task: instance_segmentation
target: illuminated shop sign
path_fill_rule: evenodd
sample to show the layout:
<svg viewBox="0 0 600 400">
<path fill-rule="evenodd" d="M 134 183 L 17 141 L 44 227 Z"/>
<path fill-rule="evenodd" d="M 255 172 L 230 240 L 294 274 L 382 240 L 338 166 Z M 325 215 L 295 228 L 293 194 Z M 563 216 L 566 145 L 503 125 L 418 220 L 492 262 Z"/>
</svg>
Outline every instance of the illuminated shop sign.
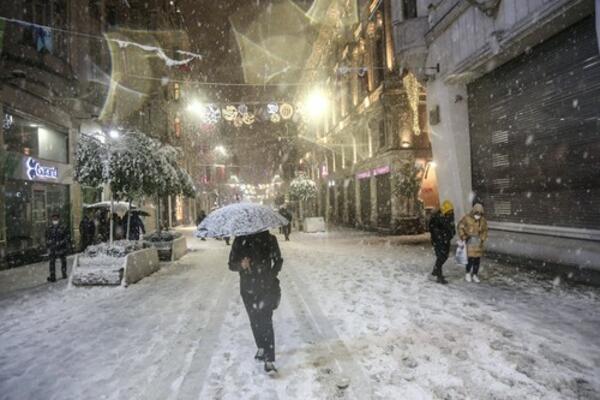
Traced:
<svg viewBox="0 0 600 400">
<path fill-rule="evenodd" d="M 55 167 L 42 165 L 41 163 L 33 158 L 29 157 L 26 163 L 27 176 L 30 180 L 39 179 L 58 179 L 58 169 Z"/>
<path fill-rule="evenodd" d="M 356 178 L 359 179 L 364 179 L 369 178 L 373 176 L 383 175 L 389 173 L 390 173 L 391 170 L 389 166 L 381 166 L 383 167 L 374 168 L 374 169 L 362 172 L 356 174 Z"/>
</svg>

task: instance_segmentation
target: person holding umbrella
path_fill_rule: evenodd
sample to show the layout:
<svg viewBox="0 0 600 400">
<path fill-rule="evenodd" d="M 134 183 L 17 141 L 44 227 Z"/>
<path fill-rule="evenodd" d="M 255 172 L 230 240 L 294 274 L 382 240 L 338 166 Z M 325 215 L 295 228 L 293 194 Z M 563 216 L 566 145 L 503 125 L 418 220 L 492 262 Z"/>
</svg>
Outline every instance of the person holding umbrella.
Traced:
<svg viewBox="0 0 600 400">
<path fill-rule="evenodd" d="M 277 238 L 268 231 L 245 236 L 235 237 L 229 259 L 229 266 L 230 270 L 239 272 L 240 278 L 240 293 L 251 324 L 252 333 L 258 349 L 255 357 L 256 361 L 264 361 L 264 368 L 267 373 L 278 372 L 274 365 L 275 357 L 275 349 L 274 332 L 272 318 L 273 312 L 279 305 L 281 292 L 278 275 L 281 270 L 283 262 L 277 240 Z"/>
<path fill-rule="evenodd" d="M 281 291 L 278 275 L 282 268 L 283 260 L 276 237 L 268 231 L 284 225 L 289 222 L 276 212 L 266 207 L 250 203 L 237 203 L 222 208 L 209 214 L 199 226 L 196 234 L 201 237 L 235 237 L 229 257 L 229 269 L 238 272 L 240 277 L 240 293 L 251 324 L 251 328 L 257 348 L 255 359 L 264 363 L 264 370 L 271 375 L 277 372 L 274 364 L 275 358 L 275 343 L 272 316 L 281 299 Z"/>
</svg>

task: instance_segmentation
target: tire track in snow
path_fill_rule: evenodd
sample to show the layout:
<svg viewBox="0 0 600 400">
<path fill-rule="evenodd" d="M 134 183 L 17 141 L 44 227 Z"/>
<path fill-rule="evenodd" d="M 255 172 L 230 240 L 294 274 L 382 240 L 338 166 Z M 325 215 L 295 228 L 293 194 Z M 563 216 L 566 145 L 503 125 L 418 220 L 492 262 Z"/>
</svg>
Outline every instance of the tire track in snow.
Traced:
<svg viewBox="0 0 600 400">
<path fill-rule="evenodd" d="M 190 351 L 186 356 L 183 371 L 180 382 L 177 382 L 171 387 L 172 393 L 168 400 L 199 398 L 205 383 L 212 356 L 222 328 L 228 306 L 233 298 L 233 274 L 225 273 L 217 289 L 215 290 L 218 294 L 215 304 L 208 312 L 210 320 L 202 330 L 205 334 L 195 341 Z"/>
<path fill-rule="evenodd" d="M 297 317 L 306 328 L 304 332 L 308 341 L 313 344 L 318 355 L 315 366 L 319 368 L 321 361 L 333 360 L 339 374 L 338 381 L 343 377 L 350 378 L 350 385 L 346 391 L 353 394 L 351 398 L 362 399 L 372 398 L 372 390 L 368 379 L 361 368 L 352 357 L 352 353 L 337 334 L 335 330 L 316 302 L 308 287 L 300 277 L 294 268 L 285 269 L 289 278 L 286 288 L 290 291 L 290 302 Z M 335 382 L 331 382 L 332 386 L 332 396 L 339 397 L 339 394 L 335 395 Z"/>
</svg>

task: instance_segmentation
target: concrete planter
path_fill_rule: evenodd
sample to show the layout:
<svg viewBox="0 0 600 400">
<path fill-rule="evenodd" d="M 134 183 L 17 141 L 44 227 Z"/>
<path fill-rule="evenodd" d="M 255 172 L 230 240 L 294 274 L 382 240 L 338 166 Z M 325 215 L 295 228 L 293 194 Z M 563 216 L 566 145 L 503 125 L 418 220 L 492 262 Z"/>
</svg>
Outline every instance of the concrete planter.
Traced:
<svg viewBox="0 0 600 400">
<path fill-rule="evenodd" d="M 324 232 L 325 232 L 325 222 L 323 218 L 324 217 L 312 217 L 308 218 L 305 218 L 304 223 L 304 231 L 309 233 Z"/>
<path fill-rule="evenodd" d="M 143 278 L 155 272 L 159 269 L 159 263 L 157 250 L 153 248 L 147 248 L 130 253 L 123 257 L 115 258 L 115 262 L 109 265 L 87 266 L 82 266 L 81 255 L 76 255 L 69 281 L 69 286 L 93 286 L 97 285 L 120 286 L 127 286 L 131 283 L 137 282 Z"/>
<path fill-rule="evenodd" d="M 171 261 L 174 261 L 179 259 L 183 257 L 187 252 L 187 242 L 185 237 L 181 236 L 173 241 L 172 244 Z"/>
<path fill-rule="evenodd" d="M 151 242 L 149 241 L 145 242 L 145 244 L 154 248 L 158 251 L 158 256 L 161 261 L 174 261 L 179 259 L 185 255 L 187 251 L 187 243 L 185 237 L 182 236 L 170 241 Z"/>
</svg>

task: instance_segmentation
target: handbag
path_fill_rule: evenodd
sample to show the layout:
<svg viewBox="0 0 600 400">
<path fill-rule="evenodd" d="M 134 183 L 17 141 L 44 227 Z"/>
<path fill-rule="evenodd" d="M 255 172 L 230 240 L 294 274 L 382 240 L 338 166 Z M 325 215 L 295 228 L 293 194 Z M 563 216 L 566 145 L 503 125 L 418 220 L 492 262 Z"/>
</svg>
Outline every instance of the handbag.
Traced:
<svg viewBox="0 0 600 400">
<path fill-rule="evenodd" d="M 457 247 L 455 255 L 455 262 L 460 265 L 467 265 L 468 261 L 467 250 L 465 242 L 461 240 L 457 242 Z"/>
</svg>

